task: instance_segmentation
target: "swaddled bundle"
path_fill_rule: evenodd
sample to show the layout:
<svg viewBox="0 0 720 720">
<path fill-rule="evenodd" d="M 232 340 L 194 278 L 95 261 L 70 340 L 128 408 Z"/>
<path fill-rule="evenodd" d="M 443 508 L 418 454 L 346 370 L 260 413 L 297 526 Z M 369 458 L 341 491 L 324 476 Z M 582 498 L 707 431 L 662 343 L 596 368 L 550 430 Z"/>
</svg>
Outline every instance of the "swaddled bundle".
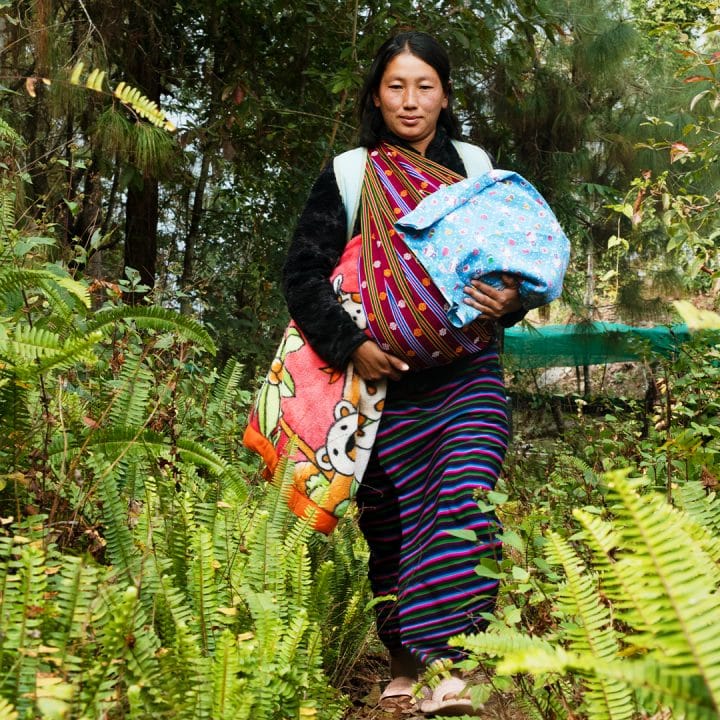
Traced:
<svg viewBox="0 0 720 720">
<path fill-rule="evenodd" d="M 426 270 L 432 280 L 449 304 L 448 318 L 455 327 L 463 327 L 478 317 L 479 311 L 464 303 L 463 289 L 474 278 L 502 288 L 501 274 L 514 274 L 519 280 L 519 291 L 524 308 L 530 309 L 548 303 L 560 296 L 569 258 L 570 245 L 554 214 L 537 190 L 526 180 L 516 173 L 503 170 L 492 170 L 484 174 L 442 187 L 422 200 L 414 209 L 396 222 L 395 227 Z"/>
</svg>

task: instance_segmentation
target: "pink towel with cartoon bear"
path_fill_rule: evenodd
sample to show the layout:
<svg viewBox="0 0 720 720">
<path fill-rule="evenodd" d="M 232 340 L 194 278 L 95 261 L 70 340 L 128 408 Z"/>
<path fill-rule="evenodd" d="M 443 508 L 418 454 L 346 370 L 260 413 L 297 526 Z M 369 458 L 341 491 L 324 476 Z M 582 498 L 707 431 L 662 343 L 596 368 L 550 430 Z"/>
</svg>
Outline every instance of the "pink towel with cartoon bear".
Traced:
<svg viewBox="0 0 720 720">
<path fill-rule="evenodd" d="M 346 510 L 368 463 L 385 399 L 386 383 L 367 383 L 354 372 L 352 363 L 343 371 L 331 367 L 316 354 L 295 323 L 291 322 L 286 330 L 270 369 L 256 400 L 244 437 L 245 445 L 259 453 L 272 473 L 293 439 L 295 449 L 290 459 L 295 465 L 289 507 L 300 517 L 311 516 L 314 529 L 329 534 Z M 361 239 L 359 235 L 349 242 L 331 280 L 339 301 L 364 330 L 366 325 L 358 291 L 358 265 Z"/>
</svg>

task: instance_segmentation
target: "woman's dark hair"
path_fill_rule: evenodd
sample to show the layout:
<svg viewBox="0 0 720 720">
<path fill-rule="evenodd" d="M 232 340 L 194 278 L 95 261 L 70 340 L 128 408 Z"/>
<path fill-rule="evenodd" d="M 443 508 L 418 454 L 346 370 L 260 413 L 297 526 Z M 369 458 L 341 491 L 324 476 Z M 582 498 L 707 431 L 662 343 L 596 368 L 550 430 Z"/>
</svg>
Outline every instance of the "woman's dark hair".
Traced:
<svg viewBox="0 0 720 720">
<path fill-rule="evenodd" d="M 452 110 L 452 86 L 450 80 L 450 61 L 446 50 L 429 34 L 417 31 L 400 32 L 386 41 L 379 49 L 371 66 L 360 96 L 358 110 L 360 125 L 359 144 L 366 147 L 373 147 L 378 144 L 386 128 L 380 109 L 374 105 L 374 97 L 379 89 L 381 80 L 387 66 L 397 55 L 408 52 L 429 65 L 436 71 L 441 81 L 443 89 L 448 99 L 447 108 L 442 109 L 437 123 L 444 127 L 450 137 L 454 139 L 460 139 L 460 124 Z"/>
</svg>

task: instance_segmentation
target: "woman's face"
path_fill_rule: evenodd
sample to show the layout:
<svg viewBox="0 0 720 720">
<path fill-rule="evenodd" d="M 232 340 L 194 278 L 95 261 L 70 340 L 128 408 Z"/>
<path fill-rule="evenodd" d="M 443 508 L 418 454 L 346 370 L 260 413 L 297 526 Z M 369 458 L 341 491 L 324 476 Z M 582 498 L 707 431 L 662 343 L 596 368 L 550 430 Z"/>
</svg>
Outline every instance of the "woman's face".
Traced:
<svg viewBox="0 0 720 720">
<path fill-rule="evenodd" d="M 379 108 L 387 128 L 396 135 L 424 154 L 435 133 L 440 111 L 448 106 L 448 99 L 438 75 L 434 68 L 409 52 L 403 52 L 392 59 L 385 68 L 378 90 L 373 97 L 375 106 Z"/>
</svg>

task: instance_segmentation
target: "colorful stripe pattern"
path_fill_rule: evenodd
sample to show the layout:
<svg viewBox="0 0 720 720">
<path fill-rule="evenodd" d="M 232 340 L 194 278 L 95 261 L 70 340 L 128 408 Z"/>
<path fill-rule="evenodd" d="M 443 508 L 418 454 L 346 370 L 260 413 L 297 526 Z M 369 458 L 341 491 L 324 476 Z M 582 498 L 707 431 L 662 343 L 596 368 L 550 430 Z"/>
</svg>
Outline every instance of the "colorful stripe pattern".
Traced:
<svg viewBox="0 0 720 720">
<path fill-rule="evenodd" d="M 376 607 L 379 635 L 389 649 L 407 648 L 423 663 L 442 658 L 458 660 L 464 656 L 460 649 L 448 647 L 447 640 L 455 634 L 476 631 L 485 625 L 480 614 L 493 611 L 498 583 L 474 572 L 482 557 L 500 557 L 499 525 L 495 516 L 479 511 L 478 496 L 493 488 L 500 472 L 508 441 L 508 423 L 504 387 L 497 352 L 493 349 L 468 359 L 454 376 L 442 386 L 387 402 L 376 440 L 375 451 L 357 496 L 361 528 L 370 546 L 370 578 L 374 596 L 395 595 L 398 600 L 382 602 Z M 457 531 L 475 531 L 476 541 L 453 535 Z"/>
<path fill-rule="evenodd" d="M 382 349 L 406 360 L 412 368 L 421 369 L 444 364 L 464 355 L 476 353 L 491 342 L 494 324 L 485 320 L 479 320 L 463 328 L 456 328 L 448 322 L 446 314 L 449 306 L 415 255 L 409 250 L 402 237 L 393 227 L 396 221 L 415 208 L 418 202 L 438 189 L 461 179 L 459 175 L 417 154 L 408 154 L 394 146 L 383 144 L 369 152 L 362 192 L 361 234 L 363 238 L 362 261 L 359 268 L 361 300 L 367 316 L 369 330 Z"/>
</svg>

